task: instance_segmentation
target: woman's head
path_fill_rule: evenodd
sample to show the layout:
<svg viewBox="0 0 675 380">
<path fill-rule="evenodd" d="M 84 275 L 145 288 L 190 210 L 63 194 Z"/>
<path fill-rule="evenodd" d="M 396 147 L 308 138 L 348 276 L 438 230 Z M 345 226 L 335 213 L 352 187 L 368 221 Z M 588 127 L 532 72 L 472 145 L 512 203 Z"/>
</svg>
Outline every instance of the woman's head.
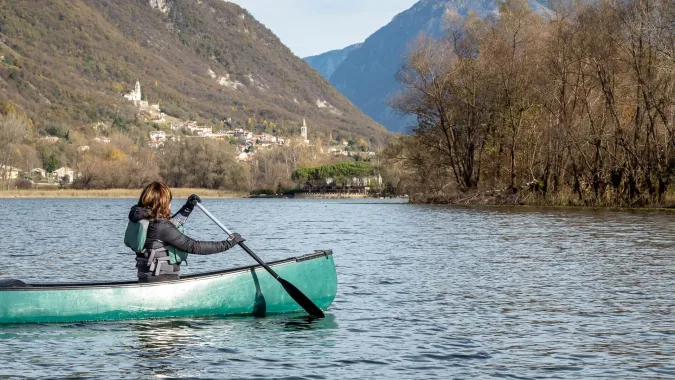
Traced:
<svg viewBox="0 0 675 380">
<path fill-rule="evenodd" d="M 168 186 L 160 182 L 153 182 L 145 187 L 139 199 L 138 206 L 150 209 L 152 219 L 155 220 L 163 218 L 170 218 L 171 211 L 170 208 L 170 203 L 172 199 L 172 195 Z"/>
</svg>

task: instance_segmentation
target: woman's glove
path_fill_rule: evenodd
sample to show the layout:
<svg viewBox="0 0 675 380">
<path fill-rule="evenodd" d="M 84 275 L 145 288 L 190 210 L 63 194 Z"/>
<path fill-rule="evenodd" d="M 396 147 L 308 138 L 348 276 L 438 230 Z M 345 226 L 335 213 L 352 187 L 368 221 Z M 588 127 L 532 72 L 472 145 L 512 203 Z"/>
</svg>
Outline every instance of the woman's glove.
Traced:
<svg viewBox="0 0 675 380">
<path fill-rule="evenodd" d="M 190 208 L 194 208 L 195 207 L 197 203 L 201 203 L 201 200 L 199 196 L 195 194 L 191 194 L 186 203 L 186 205 L 190 206 Z"/>
<path fill-rule="evenodd" d="M 230 247 L 232 247 L 239 244 L 240 243 L 245 241 L 246 240 L 242 238 L 240 234 L 236 233 L 233 233 L 227 240 L 230 245 Z"/>
</svg>

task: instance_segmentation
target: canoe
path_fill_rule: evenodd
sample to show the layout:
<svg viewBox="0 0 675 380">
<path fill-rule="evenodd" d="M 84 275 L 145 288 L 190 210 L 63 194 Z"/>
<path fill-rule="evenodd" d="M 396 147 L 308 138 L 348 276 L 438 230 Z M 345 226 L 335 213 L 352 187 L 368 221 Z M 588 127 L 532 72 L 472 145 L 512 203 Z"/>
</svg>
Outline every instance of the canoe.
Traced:
<svg viewBox="0 0 675 380">
<path fill-rule="evenodd" d="M 215 272 L 186 276 L 174 281 L 155 283 L 124 282 L 84 284 L 30 284 L 24 287 L 0 288 L 0 324 L 19 323 L 61 323 L 91 321 L 212 316 L 249 315 L 262 316 L 272 314 L 301 312 L 302 308 L 288 295 L 279 282 L 260 266 L 248 266 Z M 337 276 L 332 251 L 328 250 L 269 263 L 280 276 L 293 284 L 312 300 L 321 310 L 326 310 L 335 298 L 337 290 Z"/>
</svg>

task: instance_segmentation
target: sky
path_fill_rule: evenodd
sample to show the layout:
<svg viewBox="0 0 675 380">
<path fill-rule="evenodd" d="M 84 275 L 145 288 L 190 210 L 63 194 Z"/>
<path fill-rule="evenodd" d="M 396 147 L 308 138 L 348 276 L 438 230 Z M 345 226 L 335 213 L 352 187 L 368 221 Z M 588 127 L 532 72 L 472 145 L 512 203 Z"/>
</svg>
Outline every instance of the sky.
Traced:
<svg viewBox="0 0 675 380">
<path fill-rule="evenodd" d="M 323 53 L 331 50 L 340 49 L 355 43 L 362 42 L 373 33 L 390 22 L 393 17 L 399 13 L 412 7 L 418 0 L 234 0 L 235 3 L 248 10 L 250 14 L 274 33 L 298 56 L 302 58 Z"/>
</svg>

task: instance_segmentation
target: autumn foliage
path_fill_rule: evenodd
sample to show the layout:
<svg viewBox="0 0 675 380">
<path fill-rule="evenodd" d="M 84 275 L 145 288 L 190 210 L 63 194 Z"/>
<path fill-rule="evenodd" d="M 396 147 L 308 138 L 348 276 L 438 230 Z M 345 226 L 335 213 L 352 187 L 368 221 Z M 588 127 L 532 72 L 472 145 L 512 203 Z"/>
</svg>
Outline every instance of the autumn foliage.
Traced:
<svg viewBox="0 0 675 380">
<path fill-rule="evenodd" d="M 402 184 L 416 201 L 454 201 L 490 194 L 493 202 L 519 203 L 523 202 L 634 206 L 667 204 L 675 171 L 675 35 L 672 27 L 675 22 L 675 3 L 669 0 L 623 1 L 603 1 L 598 4 L 559 9 L 547 19 L 534 14 L 523 0 L 510 0 L 503 3 L 498 17 L 488 19 L 447 17 L 448 34 L 442 41 L 421 36 L 398 75 L 405 89 L 391 104 L 402 113 L 416 116 L 417 123 L 410 136 L 402 137 L 388 148 L 389 164 L 404 171 Z"/>
</svg>

